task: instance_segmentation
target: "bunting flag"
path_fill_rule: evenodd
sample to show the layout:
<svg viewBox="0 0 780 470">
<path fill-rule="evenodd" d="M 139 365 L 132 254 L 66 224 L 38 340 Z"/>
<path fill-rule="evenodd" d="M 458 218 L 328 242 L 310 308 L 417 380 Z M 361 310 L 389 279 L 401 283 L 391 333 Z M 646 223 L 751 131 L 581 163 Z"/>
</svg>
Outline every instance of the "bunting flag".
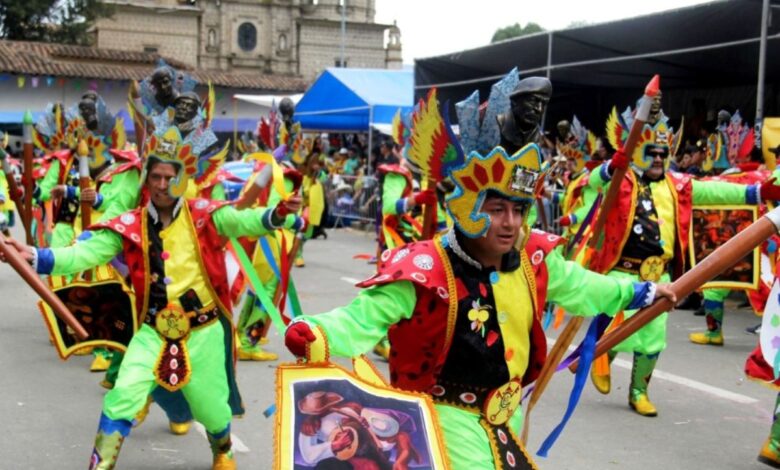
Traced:
<svg viewBox="0 0 780 470">
<path fill-rule="evenodd" d="M 24 88 L 25 84 L 26 77 L 22 76 L 18 76 L 17 79 L 17 87 L 20 88 Z"/>
<path fill-rule="evenodd" d="M 39 77 L 35 76 L 31 78 L 31 84 L 33 88 L 37 88 L 39 84 Z"/>
<path fill-rule="evenodd" d="M 55 81 L 54 77 L 50 76 L 47 76 L 46 79 L 46 85 L 47 87 L 51 87 L 53 85 Z"/>
</svg>

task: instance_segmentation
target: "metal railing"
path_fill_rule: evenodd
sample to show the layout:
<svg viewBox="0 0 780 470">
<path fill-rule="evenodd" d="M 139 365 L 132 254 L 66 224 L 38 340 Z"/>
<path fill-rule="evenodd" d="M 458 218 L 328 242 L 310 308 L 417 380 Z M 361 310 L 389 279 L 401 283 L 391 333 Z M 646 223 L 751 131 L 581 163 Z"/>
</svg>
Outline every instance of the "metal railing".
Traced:
<svg viewBox="0 0 780 470">
<path fill-rule="evenodd" d="M 334 175 L 329 176 L 324 185 L 328 219 L 328 226 L 337 227 L 351 226 L 356 224 L 364 227 L 379 224 L 381 216 L 380 197 L 380 190 L 377 177 L 371 176 Z M 548 199 L 543 199 L 541 207 L 537 207 L 537 211 L 541 209 L 545 211 L 547 227 L 542 226 L 542 217 L 538 215 L 535 227 L 556 234 L 561 234 L 562 230 L 558 222 L 562 214 L 560 205 Z"/>
<path fill-rule="evenodd" d="M 330 175 L 324 185 L 326 202 L 328 207 L 329 222 L 334 227 L 349 226 L 355 223 L 362 225 L 377 224 L 381 215 L 381 210 L 379 206 L 380 192 L 377 177 L 370 176 Z"/>
</svg>

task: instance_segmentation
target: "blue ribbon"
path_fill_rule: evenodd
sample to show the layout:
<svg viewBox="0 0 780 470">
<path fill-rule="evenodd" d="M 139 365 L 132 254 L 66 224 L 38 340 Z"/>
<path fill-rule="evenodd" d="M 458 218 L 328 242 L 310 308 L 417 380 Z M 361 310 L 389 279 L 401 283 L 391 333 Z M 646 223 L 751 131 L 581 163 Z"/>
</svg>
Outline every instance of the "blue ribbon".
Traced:
<svg viewBox="0 0 780 470">
<path fill-rule="evenodd" d="M 547 331 L 552 321 L 553 317 L 554 304 L 550 303 L 547 308 L 544 315 L 543 319 L 543 323 L 542 327 L 544 331 Z"/>
<path fill-rule="evenodd" d="M 566 411 L 561 421 L 544 441 L 537 453 L 539 457 L 547 457 L 549 451 L 554 444 L 568 422 L 577 406 L 587 379 L 591 364 L 594 358 L 595 348 L 597 338 L 598 322 L 595 318 L 591 323 L 583 343 L 583 348 L 578 368 L 575 377 L 573 390 L 570 395 Z"/>
<path fill-rule="evenodd" d="M 290 318 L 295 318 L 301 314 L 300 302 L 297 295 L 292 276 L 289 276 L 288 281 L 288 297 L 287 310 Z M 280 269 L 276 262 L 268 239 L 264 237 L 259 237 L 259 243 L 263 254 L 277 279 L 281 280 Z M 296 255 L 291 252 L 292 257 Z"/>
</svg>

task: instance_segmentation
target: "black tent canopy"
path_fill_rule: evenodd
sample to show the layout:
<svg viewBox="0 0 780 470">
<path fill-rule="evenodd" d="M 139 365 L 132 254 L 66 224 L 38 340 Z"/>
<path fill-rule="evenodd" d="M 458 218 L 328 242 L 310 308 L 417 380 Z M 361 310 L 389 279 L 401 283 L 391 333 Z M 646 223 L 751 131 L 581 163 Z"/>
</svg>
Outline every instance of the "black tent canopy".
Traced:
<svg viewBox="0 0 780 470">
<path fill-rule="evenodd" d="M 683 114 L 686 119 L 686 138 L 694 138 L 700 128 L 710 126 L 718 109 L 738 110 L 752 123 L 755 113 L 762 2 L 758 0 L 723 0 L 639 17 L 563 30 L 539 33 L 451 54 L 417 60 L 415 64 L 415 95 L 422 98 L 432 86 L 438 87 L 440 100 L 449 100 L 451 106 L 479 88 L 482 99 L 486 99 L 490 85 L 516 66 L 522 76 L 549 75 L 555 89 L 547 114 L 547 125 L 575 114 L 596 133 L 602 133 L 605 119 L 614 104 L 620 110 L 634 104 L 650 77 L 657 73 L 662 76 L 663 110 L 676 122 Z M 780 61 L 772 60 L 780 55 L 780 20 L 769 21 L 767 40 L 764 116 L 779 115 Z M 780 14 L 780 0 L 771 0 L 771 10 Z"/>
</svg>

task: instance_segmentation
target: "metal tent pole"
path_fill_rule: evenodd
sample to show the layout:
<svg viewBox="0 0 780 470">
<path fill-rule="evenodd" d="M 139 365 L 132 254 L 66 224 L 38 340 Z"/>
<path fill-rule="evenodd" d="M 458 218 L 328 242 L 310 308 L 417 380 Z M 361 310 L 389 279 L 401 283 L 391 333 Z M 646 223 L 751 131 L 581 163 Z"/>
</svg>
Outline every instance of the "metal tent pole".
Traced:
<svg viewBox="0 0 780 470">
<path fill-rule="evenodd" d="M 764 105 L 765 83 L 766 54 L 767 36 L 769 17 L 769 12 L 770 0 L 763 0 L 762 6 L 759 55 L 758 76 L 756 100 L 755 125 L 756 146 L 761 147 L 761 134 L 760 130 L 763 119 Z"/>
</svg>

